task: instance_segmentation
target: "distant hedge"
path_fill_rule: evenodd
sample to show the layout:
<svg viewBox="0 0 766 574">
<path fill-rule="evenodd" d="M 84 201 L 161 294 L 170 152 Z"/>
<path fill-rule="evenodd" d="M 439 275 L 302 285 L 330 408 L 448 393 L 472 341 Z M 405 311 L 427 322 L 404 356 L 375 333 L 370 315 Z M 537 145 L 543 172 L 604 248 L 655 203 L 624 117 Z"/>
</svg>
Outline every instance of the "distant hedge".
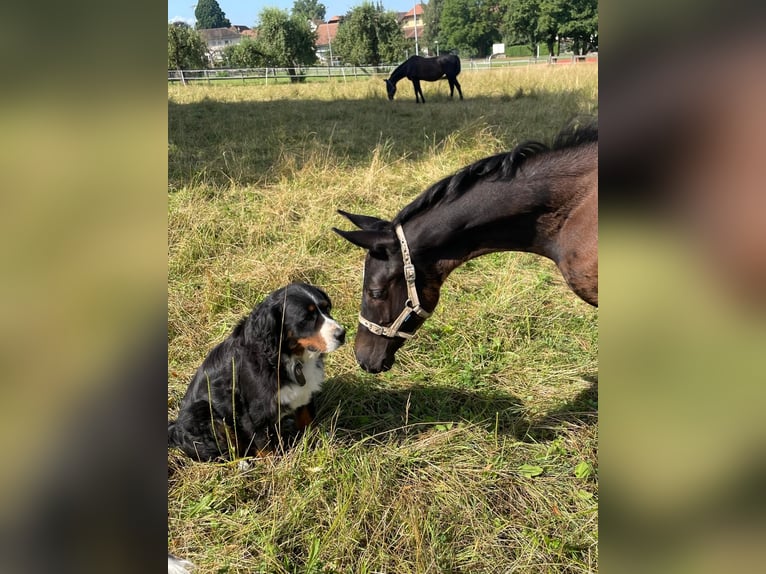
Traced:
<svg viewBox="0 0 766 574">
<path fill-rule="evenodd" d="M 535 55 L 532 51 L 529 46 L 525 45 L 518 45 L 516 46 L 506 46 L 505 53 L 506 57 L 532 57 Z M 539 55 L 548 57 L 549 54 L 548 49 L 546 44 L 540 44 L 540 50 Z"/>
</svg>

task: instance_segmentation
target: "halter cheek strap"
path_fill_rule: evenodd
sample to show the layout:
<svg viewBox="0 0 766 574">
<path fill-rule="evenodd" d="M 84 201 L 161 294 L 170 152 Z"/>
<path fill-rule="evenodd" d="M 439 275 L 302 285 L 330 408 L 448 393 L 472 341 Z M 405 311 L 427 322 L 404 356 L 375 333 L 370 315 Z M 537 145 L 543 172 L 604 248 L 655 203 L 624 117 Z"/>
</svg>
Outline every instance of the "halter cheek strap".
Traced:
<svg viewBox="0 0 766 574">
<path fill-rule="evenodd" d="M 415 267 L 412 263 L 408 245 L 401 225 L 396 225 L 395 230 L 396 234 L 399 239 L 404 266 L 404 275 L 409 299 L 405 303 L 405 307 L 393 323 L 388 328 L 369 321 L 359 314 L 359 322 L 373 334 L 392 338 L 396 337 L 411 339 L 415 333 L 406 333 L 399 330 L 402 325 L 413 313 L 423 318 L 427 318 L 432 314 L 421 307 L 415 283 L 416 279 Z"/>
</svg>

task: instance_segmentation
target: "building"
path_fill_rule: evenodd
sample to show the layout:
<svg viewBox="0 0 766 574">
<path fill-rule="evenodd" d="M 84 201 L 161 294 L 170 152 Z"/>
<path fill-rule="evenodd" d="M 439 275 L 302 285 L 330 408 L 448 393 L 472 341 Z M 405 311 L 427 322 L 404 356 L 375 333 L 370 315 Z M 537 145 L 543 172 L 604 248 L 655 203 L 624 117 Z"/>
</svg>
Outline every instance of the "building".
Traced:
<svg viewBox="0 0 766 574">
<path fill-rule="evenodd" d="M 338 65 L 339 59 L 332 54 L 332 44 L 337 34 L 338 28 L 342 20 L 341 16 L 333 16 L 326 22 L 314 23 L 316 38 L 316 52 L 318 60 L 324 65 Z"/>
<path fill-rule="evenodd" d="M 233 26 L 228 28 L 199 29 L 198 32 L 207 45 L 208 49 L 208 55 L 212 63 L 223 61 L 222 52 L 228 46 L 237 44 L 242 41 L 243 36 L 239 29 L 250 29 L 244 26 Z"/>
<path fill-rule="evenodd" d="M 428 52 L 426 47 L 420 48 L 421 41 L 425 28 L 423 16 L 424 12 L 423 4 L 417 3 L 412 10 L 398 14 L 399 23 L 404 35 L 405 39 L 410 40 L 416 43 L 418 53 L 425 56 Z"/>
</svg>

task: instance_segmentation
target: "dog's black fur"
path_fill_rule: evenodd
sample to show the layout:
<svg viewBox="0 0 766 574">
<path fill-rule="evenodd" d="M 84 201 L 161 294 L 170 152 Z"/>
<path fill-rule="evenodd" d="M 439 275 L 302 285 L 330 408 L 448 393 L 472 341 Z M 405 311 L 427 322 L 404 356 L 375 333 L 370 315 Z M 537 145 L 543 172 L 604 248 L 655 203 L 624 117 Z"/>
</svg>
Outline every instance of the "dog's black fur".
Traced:
<svg viewBox="0 0 766 574">
<path fill-rule="evenodd" d="M 293 283 L 272 293 L 238 324 L 224 341 L 212 349 L 195 374 L 182 401 L 178 419 L 168 423 L 168 444 L 179 448 L 192 458 L 202 461 L 257 455 L 270 451 L 308 425 L 314 418 L 313 394 L 320 390 L 323 379 L 323 355 L 343 345 L 346 330 L 330 317 L 331 300 L 320 288 L 302 283 Z"/>
</svg>

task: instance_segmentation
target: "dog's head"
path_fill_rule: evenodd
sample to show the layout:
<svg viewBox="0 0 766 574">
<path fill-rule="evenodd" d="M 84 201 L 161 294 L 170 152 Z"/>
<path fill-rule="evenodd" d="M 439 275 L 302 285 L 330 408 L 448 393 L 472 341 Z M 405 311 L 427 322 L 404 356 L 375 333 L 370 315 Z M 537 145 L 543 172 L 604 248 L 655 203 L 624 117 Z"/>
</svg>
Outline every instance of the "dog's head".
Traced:
<svg viewBox="0 0 766 574">
<path fill-rule="evenodd" d="M 311 352 L 329 353 L 340 347 L 345 342 L 345 329 L 331 317 L 332 304 L 330 298 L 319 288 L 307 284 L 295 283 L 285 287 L 282 295 L 284 312 L 283 317 L 284 332 L 289 346 L 295 354 L 300 354 L 302 348 Z"/>
<path fill-rule="evenodd" d="M 314 353 L 329 353 L 340 347 L 345 342 L 345 329 L 331 317 L 332 304 L 327 294 L 317 287 L 303 283 L 292 283 L 270 294 L 266 300 L 253 311 L 251 324 L 253 329 L 250 335 L 253 341 L 258 340 L 281 338 L 282 352 L 301 356 L 305 350 Z"/>
</svg>

